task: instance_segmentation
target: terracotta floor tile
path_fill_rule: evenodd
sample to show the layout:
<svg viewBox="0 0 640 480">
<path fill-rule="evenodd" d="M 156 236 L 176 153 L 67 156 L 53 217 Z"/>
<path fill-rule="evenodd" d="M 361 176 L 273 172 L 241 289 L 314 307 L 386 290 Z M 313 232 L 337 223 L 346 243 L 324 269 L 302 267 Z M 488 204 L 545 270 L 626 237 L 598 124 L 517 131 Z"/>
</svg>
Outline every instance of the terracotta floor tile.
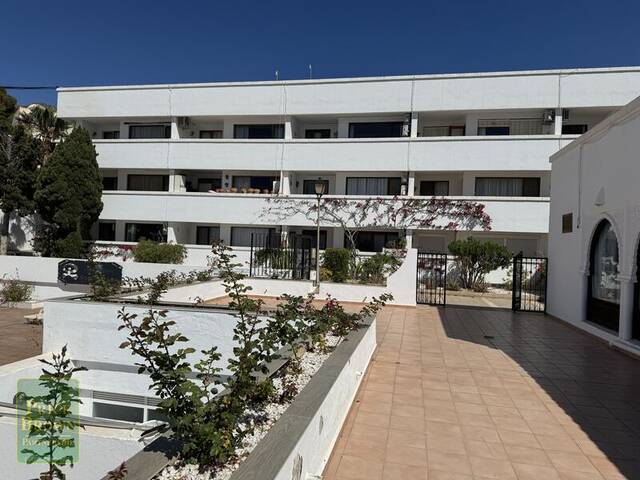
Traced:
<svg viewBox="0 0 640 480">
<path fill-rule="evenodd" d="M 440 452 L 459 454 L 465 454 L 467 453 L 464 440 L 461 436 L 445 434 L 443 433 L 428 433 L 427 435 L 426 444 L 428 449 Z"/>
<path fill-rule="evenodd" d="M 382 478 L 383 464 L 381 463 L 373 462 L 369 459 L 360 458 L 347 455 L 343 455 L 340 461 L 336 474 L 338 478 L 352 479 L 357 480 L 373 480 Z"/>
<path fill-rule="evenodd" d="M 514 463 L 517 463 L 530 465 L 551 466 L 551 463 L 544 450 L 525 446 L 513 445 L 505 445 L 504 447 L 510 460 Z"/>
<path fill-rule="evenodd" d="M 389 463 L 385 463 L 383 469 L 383 480 L 426 480 L 428 479 L 426 467 L 420 467 Z"/>
<path fill-rule="evenodd" d="M 563 436 L 558 436 L 536 435 L 538 442 L 543 449 L 549 451 L 560 451 L 578 453 L 582 452 L 579 447 L 569 435 L 565 434 Z"/>
<path fill-rule="evenodd" d="M 429 469 L 428 474 L 428 480 L 474 480 L 472 476 L 470 475 L 463 474 L 431 469 Z"/>
<path fill-rule="evenodd" d="M 446 472 L 457 473 L 471 475 L 472 473 L 469 458 L 465 455 L 446 453 L 432 450 L 428 450 L 427 455 L 429 467 L 429 470 L 440 470 Z"/>
<path fill-rule="evenodd" d="M 473 475 L 481 478 L 504 479 L 515 479 L 517 478 L 514 470 L 510 462 L 505 460 L 490 459 L 470 456 L 469 458 L 471 463 Z"/>
<path fill-rule="evenodd" d="M 548 451 L 547 453 L 552 463 L 558 470 L 573 471 L 589 473 L 599 473 L 595 467 L 586 456 L 580 453 L 558 452 Z"/>
<path fill-rule="evenodd" d="M 465 438 L 472 440 L 481 440 L 494 443 L 501 443 L 501 439 L 498 432 L 495 428 L 484 427 L 480 427 L 468 425 L 463 425 L 462 428 Z"/>
<path fill-rule="evenodd" d="M 404 430 L 396 430 L 392 428 L 389 433 L 389 436 L 387 442 L 390 447 L 391 445 L 398 446 L 405 446 L 426 449 L 426 434 L 422 432 L 412 432 Z"/>
<path fill-rule="evenodd" d="M 516 473 L 518 480 L 560 480 L 560 477 L 556 469 L 552 467 L 536 465 L 522 464 L 514 463 L 513 467 Z"/>
<path fill-rule="evenodd" d="M 390 428 L 403 431 L 416 432 L 424 433 L 426 432 L 424 419 L 409 417 L 398 416 L 392 413 L 390 423 Z"/>
<path fill-rule="evenodd" d="M 422 467 L 426 468 L 427 464 L 427 453 L 426 449 L 407 446 L 405 445 L 398 445 L 389 443 L 386 450 L 385 462 L 406 465 Z"/>
<path fill-rule="evenodd" d="M 539 448 L 540 446 L 535 437 L 532 433 L 518 432 L 510 430 L 505 430 L 501 429 L 497 431 L 502 442 L 506 445 L 515 445 L 533 447 Z"/>
<path fill-rule="evenodd" d="M 369 413 L 360 411 L 356 415 L 354 425 L 365 425 L 381 427 L 386 428 L 389 426 L 390 419 L 390 415 L 373 413 Z"/>
<path fill-rule="evenodd" d="M 465 444 L 468 455 L 473 456 L 487 458 L 508 460 L 509 458 L 503 445 L 499 443 L 495 443 L 485 442 L 481 440 L 467 440 Z"/>
</svg>

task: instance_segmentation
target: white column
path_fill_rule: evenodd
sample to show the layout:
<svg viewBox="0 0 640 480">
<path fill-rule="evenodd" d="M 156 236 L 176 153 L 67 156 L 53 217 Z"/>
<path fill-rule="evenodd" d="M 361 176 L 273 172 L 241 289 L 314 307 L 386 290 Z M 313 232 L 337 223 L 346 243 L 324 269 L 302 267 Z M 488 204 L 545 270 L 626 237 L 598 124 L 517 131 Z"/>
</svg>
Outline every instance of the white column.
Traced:
<svg viewBox="0 0 640 480">
<path fill-rule="evenodd" d="M 554 135 L 561 135 L 562 133 L 562 122 L 563 124 L 562 108 L 556 108 L 555 111 L 554 131 Z"/>
<path fill-rule="evenodd" d="M 467 113 L 465 121 L 465 136 L 474 136 L 478 135 L 478 114 L 472 113 Z"/>
<path fill-rule="evenodd" d="M 406 244 L 406 248 L 409 249 L 413 248 L 413 236 L 414 230 L 412 229 L 407 229 L 406 232 L 405 236 Z"/>
<path fill-rule="evenodd" d="M 463 175 L 462 196 L 471 196 L 475 195 L 475 178 L 474 174 L 469 173 L 465 172 Z"/>
<path fill-rule="evenodd" d="M 220 240 L 224 245 L 229 246 L 231 245 L 231 225 L 222 224 L 219 226 L 220 230 L 219 229 L 220 236 Z"/>
<path fill-rule="evenodd" d="M 125 241 L 125 221 L 118 220 L 116 221 L 115 232 L 115 240 L 118 241 Z"/>
<path fill-rule="evenodd" d="M 291 193 L 290 176 L 290 172 L 288 171 L 281 171 L 280 178 L 280 189 L 279 194 L 284 195 L 288 195 Z"/>
<path fill-rule="evenodd" d="M 348 138 L 349 136 L 349 119 L 347 118 L 339 118 L 338 121 L 338 138 Z"/>
<path fill-rule="evenodd" d="M 230 119 L 224 119 L 223 126 L 223 138 L 227 139 L 231 139 L 234 138 L 234 121 Z"/>
<path fill-rule="evenodd" d="M 333 229 L 333 248 L 341 248 L 345 246 L 344 241 L 344 229 L 339 227 L 337 227 Z"/>
<path fill-rule="evenodd" d="M 120 124 L 120 137 L 121 139 L 125 139 L 129 137 L 128 126 L 125 122 L 121 121 Z"/>
<path fill-rule="evenodd" d="M 410 196 L 414 196 L 415 194 L 415 172 L 409 172 L 407 184 L 407 195 Z"/>
<path fill-rule="evenodd" d="M 284 139 L 292 139 L 293 137 L 293 130 L 291 117 L 286 117 L 285 121 L 284 122 Z"/>
<path fill-rule="evenodd" d="M 177 237 L 179 229 L 176 224 L 172 223 L 168 223 L 167 226 L 167 243 L 178 243 L 177 241 Z"/>
<path fill-rule="evenodd" d="M 631 275 L 618 274 L 618 278 L 620 285 L 620 306 L 619 329 L 619 338 L 622 340 L 630 340 L 632 337 L 632 328 L 634 309 L 634 289 L 636 279 Z"/>
<path fill-rule="evenodd" d="M 221 181 L 221 185 L 223 189 L 228 189 L 232 187 L 233 175 L 227 171 L 222 171 Z"/>
<path fill-rule="evenodd" d="M 576 315 L 575 321 L 579 324 L 587 320 L 587 300 L 588 296 L 589 274 L 589 269 L 584 267 L 581 270 L 581 275 L 579 281 L 579 291 L 580 293 L 577 305 L 575 305 Z"/>
<path fill-rule="evenodd" d="M 411 137 L 413 138 L 418 137 L 418 127 L 419 129 L 418 122 L 418 115 L 416 112 L 412 112 L 411 115 L 410 136 Z"/>
<path fill-rule="evenodd" d="M 177 120 L 177 117 L 171 117 L 171 139 L 178 139 L 180 138 Z"/>
</svg>

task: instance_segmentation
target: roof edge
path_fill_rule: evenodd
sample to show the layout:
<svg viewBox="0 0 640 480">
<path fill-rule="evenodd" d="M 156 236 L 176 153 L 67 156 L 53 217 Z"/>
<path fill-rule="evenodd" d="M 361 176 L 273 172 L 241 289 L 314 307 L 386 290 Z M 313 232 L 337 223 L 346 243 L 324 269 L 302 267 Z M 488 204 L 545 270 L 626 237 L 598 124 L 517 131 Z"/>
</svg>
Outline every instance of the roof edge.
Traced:
<svg viewBox="0 0 640 480">
<path fill-rule="evenodd" d="M 344 77 L 320 79 L 285 80 L 220 82 L 190 83 L 147 84 L 133 85 L 94 86 L 58 87 L 57 92 L 118 90 L 168 89 L 183 88 L 195 88 L 241 86 L 262 86 L 305 85 L 336 83 L 344 83 L 425 80 L 431 80 L 455 78 L 481 78 L 504 77 L 583 74 L 608 73 L 640 72 L 640 66 L 624 66 L 620 67 L 612 67 L 532 70 L 482 72 L 464 73 L 424 74 L 393 76 L 351 77 Z"/>
</svg>

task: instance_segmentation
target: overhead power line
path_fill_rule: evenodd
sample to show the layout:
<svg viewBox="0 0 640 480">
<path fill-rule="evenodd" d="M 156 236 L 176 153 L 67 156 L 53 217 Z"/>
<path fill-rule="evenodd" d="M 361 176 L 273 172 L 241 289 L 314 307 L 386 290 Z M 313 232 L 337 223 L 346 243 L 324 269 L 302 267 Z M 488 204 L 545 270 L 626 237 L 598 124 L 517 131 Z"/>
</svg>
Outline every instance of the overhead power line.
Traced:
<svg viewBox="0 0 640 480">
<path fill-rule="evenodd" d="M 27 86 L 5 85 L 0 85 L 0 89 L 1 88 L 8 90 L 48 90 L 60 88 L 57 86 Z"/>
</svg>

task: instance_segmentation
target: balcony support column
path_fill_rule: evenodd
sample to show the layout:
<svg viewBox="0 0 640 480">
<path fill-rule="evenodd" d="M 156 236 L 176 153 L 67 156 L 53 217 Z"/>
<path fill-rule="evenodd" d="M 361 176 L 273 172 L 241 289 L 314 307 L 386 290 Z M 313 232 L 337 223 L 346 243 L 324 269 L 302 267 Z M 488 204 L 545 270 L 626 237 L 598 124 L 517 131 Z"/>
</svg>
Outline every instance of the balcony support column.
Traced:
<svg viewBox="0 0 640 480">
<path fill-rule="evenodd" d="M 408 173 L 407 186 L 407 190 L 406 195 L 409 196 L 414 196 L 415 194 L 415 172 L 410 172 Z"/>
<path fill-rule="evenodd" d="M 220 241 L 226 246 L 231 246 L 231 226 L 226 224 L 221 224 L 219 225 L 219 229 Z"/>
<path fill-rule="evenodd" d="M 281 171 L 280 174 L 280 185 L 279 192 L 277 192 L 281 195 L 290 195 L 291 191 L 291 187 L 290 172 L 288 171 Z"/>
<path fill-rule="evenodd" d="M 406 229 L 405 232 L 406 249 L 408 250 L 412 248 L 413 248 L 413 236 L 414 230 L 412 229 Z"/>
<path fill-rule="evenodd" d="M 410 134 L 410 138 L 414 138 L 418 137 L 418 114 L 415 112 L 411 112 Z"/>
<path fill-rule="evenodd" d="M 292 139 L 293 137 L 293 128 L 292 121 L 291 117 L 286 117 L 284 123 L 284 139 Z"/>
<path fill-rule="evenodd" d="M 555 108 L 554 129 L 554 134 L 557 135 L 561 135 L 562 133 L 563 116 L 562 112 L 562 108 L 557 108 L 556 110 Z"/>
<path fill-rule="evenodd" d="M 171 139 L 178 139 L 180 138 L 178 125 L 177 121 L 177 117 L 171 117 Z"/>
<path fill-rule="evenodd" d="M 465 121 L 465 136 L 478 136 L 478 114 L 472 113 L 467 113 Z"/>
</svg>

